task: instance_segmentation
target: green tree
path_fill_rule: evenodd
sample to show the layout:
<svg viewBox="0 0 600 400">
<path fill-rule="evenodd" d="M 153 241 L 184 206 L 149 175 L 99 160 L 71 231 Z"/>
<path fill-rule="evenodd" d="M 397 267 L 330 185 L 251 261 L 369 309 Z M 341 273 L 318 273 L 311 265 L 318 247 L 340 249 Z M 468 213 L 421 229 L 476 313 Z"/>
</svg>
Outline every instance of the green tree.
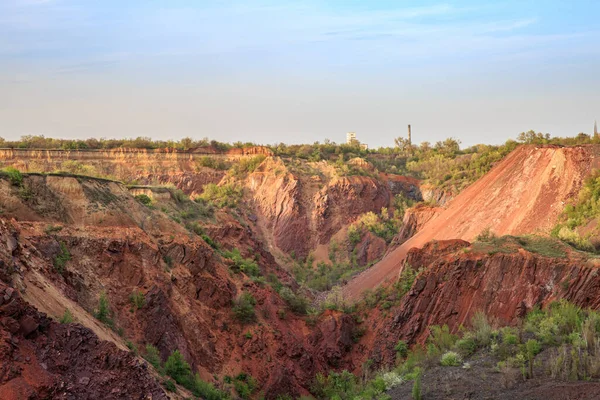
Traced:
<svg viewBox="0 0 600 400">
<path fill-rule="evenodd" d="M 179 351 L 180 350 L 175 350 L 168 358 L 164 366 L 165 373 L 176 381 L 177 383 L 182 384 L 188 383 L 191 375 L 191 369 L 190 365 L 186 362 L 183 356 Z"/>
</svg>

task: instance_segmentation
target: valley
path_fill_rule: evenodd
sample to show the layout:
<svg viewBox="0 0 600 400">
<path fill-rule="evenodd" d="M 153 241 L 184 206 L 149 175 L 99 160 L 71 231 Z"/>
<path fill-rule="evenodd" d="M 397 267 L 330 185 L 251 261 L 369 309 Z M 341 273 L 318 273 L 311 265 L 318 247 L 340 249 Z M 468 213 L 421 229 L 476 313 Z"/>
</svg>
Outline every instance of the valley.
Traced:
<svg viewBox="0 0 600 400">
<path fill-rule="evenodd" d="M 569 232 L 582 240 L 570 242 L 555 229 L 561 222 L 570 227 L 564 206 L 582 200 L 599 163 L 599 145 L 512 144 L 502 147 L 448 155 L 447 168 L 457 168 L 454 176 L 439 182 L 427 154 L 408 156 L 346 151 L 337 156 L 323 148 L 317 158 L 289 155 L 289 150 L 256 146 L 225 150 L 200 147 L 192 150 L 116 149 L 99 150 L 9 149 L 0 150 L 0 278 L 1 282 L 0 329 L 3 339 L 0 398 L 96 398 L 100 387 L 111 386 L 104 398 L 307 398 L 408 398 L 418 378 L 425 398 L 445 398 L 449 370 L 434 361 L 457 346 L 474 319 L 484 315 L 494 333 L 460 357 L 484 357 L 486 365 L 470 360 L 496 382 L 535 361 L 509 362 L 531 338 L 543 344 L 535 375 L 511 378 L 510 390 L 537 398 L 559 382 L 575 381 L 591 396 L 600 391 L 599 372 L 589 366 L 573 379 L 546 373 L 543 364 L 558 345 L 575 348 L 576 342 L 556 332 L 557 342 L 545 341 L 523 329 L 528 314 L 562 299 L 577 308 L 600 309 L 598 261 L 593 248 L 595 231 L 593 212 Z M 507 354 L 498 354 L 488 343 L 503 340 L 508 328 L 518 338 Z M 432 349 L 432 332 L 443 326 L 456 339 Z M 451 387 L 452 396 L 466 391 L 475 400 L 477 381 L 466 377 L 460 387 Z M 423 348 L 418 370 L 406 363 Z M 347 387 L 346 395 L 330 391 L 343 381 Z M 570 327 L 576 333 L 589 317 L 582 313 L 581 321 Z M 579 349 L 596 358 L 590 341 Z M 419 165 L 419 174 L 406 165 Z"/>
</svg>

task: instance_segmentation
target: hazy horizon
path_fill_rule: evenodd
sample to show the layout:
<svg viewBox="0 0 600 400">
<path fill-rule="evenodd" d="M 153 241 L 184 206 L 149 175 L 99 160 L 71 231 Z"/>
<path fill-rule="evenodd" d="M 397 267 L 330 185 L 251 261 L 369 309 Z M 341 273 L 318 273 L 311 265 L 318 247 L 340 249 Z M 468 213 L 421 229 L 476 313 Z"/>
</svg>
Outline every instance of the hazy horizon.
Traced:
<svg viewBox="0 0 600 400">
<path fill-rule="evenodd" d="M 592 133 L 595 118 L 600 120 L 600 74 L 596 71 L 600 56 L 600 3 L 592 1 L 497 1 L 482 5 L 474 1 L 428 2 L 360 1 L 168 1 L 3 0 L 0 4 L 0 136 L 13 141 L 27 134 L 66 138 L 150 136 L 155 139 L 208 138 L 226 142 L 307 143 L 329 139 L 341 144 L 347 131 L 355 131 L 359 139 L 372 147 L 391 146 L 395 137 L 406 135 L 407 123 L 413 126 L 414 143 L 456 137 L 466 146 L 481 143 L 499 144 L 529 129 L 557 136 L 573 136 L 580 132 Z"/>
</svg>

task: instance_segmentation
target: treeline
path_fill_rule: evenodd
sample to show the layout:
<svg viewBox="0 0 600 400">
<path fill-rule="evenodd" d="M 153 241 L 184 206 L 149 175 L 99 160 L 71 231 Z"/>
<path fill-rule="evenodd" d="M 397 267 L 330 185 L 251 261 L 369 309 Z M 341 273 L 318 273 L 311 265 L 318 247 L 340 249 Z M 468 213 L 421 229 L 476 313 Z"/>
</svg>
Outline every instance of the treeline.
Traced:
<svg viewBox="0 0 600 400">
<path fill-rule="evenodd" d="M 211 147 L 218 151 L 225 151 L 234 148 L 244 148 L 256 146 L 256 144 L 248 142 L 244 143 L 240 142 L 226 143 L 206 138 L 195 140 L 188 137 L 178 140 L 154 140 L 148 137 L 127 138 L 121 139 L 91 138 L 83 140 L 77 139 L 66 139 L 48 138 L 42 135 L 29 135 L 20 137 L 20 140 L 10 141 L 0 137 L 0 148 L 35 149 L 56 149 L 73 150 L 129 148 L 152 149 L 162 149 L 167 148 L 181 150 L 189 150 L 201 147 Z"/>
</svg>

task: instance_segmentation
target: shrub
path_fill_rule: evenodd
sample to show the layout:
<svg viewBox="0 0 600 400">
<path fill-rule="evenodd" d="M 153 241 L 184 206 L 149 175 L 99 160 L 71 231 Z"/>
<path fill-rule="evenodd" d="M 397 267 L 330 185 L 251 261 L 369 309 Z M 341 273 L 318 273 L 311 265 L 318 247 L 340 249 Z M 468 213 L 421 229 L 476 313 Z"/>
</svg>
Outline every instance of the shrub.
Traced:
<svg viewBox="0 0 600 400">
<path fill-rule="evenodd" d="M 219 170 L 225 170 L 228 168 L 226 163 L 220 159 L 216 157 L 212 156 L 202 156 L 196 160 L 196 166 L 199 167 L 204 167 Z"/>
<path fill-rule="evenodd" d="M 126 340 L 126 345 L 130 351 L 137 355 L 138 353 L 137 345 L 130 340 Z"/>
<path fill-rule="evenodd" d="M 242 272 L 249 276 L 260 276 L 260 269 L 256 261 L 249 258 L 244 258 L 238 249 L 234 249 L 232 250 L 223 252 L 223 256 L 233 261 L 232 269 L 236 272 Z"/>
<path fill-rule="evenodd" d="M 159 351 L 156 347 L 150 344 L 147 344 L 145 348 L 145 353 L 143 357 L 158 371 L 162 374 L 162 363 Z"/>
<path fill-rule="evenodd" d="M 446 351 L 451 349 L 454 345 L 458 338 L 456 335 L 450 333 L 449 328 L 447 325 L 440 326 L 434 325 L 430 327 L 430 335 L 428 339 L 429 343 L 433 345 L 441 351 Z"/>
<path fill-rule="evenodd" d="M 416 376 L 413 383 L 412 392 L 412 399 L 415 400 L 420 400 L 422 399 L 421 386 L 421 375 L 419 371 Z"/>
<path fill-rule="evenodd" d="M 496 235 L 491 231 L 490 227 L 486 227 L 479 235 L 476 236 L 475 240 L 481 242 L 492 242 L 495 238 L 496 240 Z"/>
<path fill-rule="evenodd" d="M 256 316 L 254 307 L 256 303 L 256 301 L 252 295 L 248 292 L 244 292 L 235 302 L 234 306 L 232 310 L 235 318 L 239 321 L 243 323 L 250 323 L 256 321 Z"/>
<path fill-rule="evenodd" d="M 219 208 L 224 208 L 226 207 L 233 208 L 237 207 L 238 203 L 242 197 L 243 191 L 242 187 L 233 183 L 225 184 L 220 186 L 211 183 L 204 186 L 204 192 L 198 197 L 202 200 Z"/>
<path fill-rule="evenodd" d="M 168 358 L 164 366 L 165 373 L 172 378 L 179 384 L 189 384 L 189 380 L 191 373 L 191 369 L 190 365 L 186 362 L 181 353 L 176 349 Z"/>
<path fill-rule="evenodd" d="M 408 346 L 406 342 L 402 340 L 399 340 L 395 347 L 395 350 L 397 354 L 397 357 L 405 358 L 407 356 L 408 352 Z"/>
<path fill-rule="evenodd" d="M 145 194 L 140 194 L 135 196 L 135 199 L 142 204 L 146 206 L 150 206 L 152 203 L 152 199 L 148 196 Z"/>
<path fill-rule="evenodd" d="M 411 265 L 406 262 L 401 273 L 396 283 L 395 282 L 395 287 L 398 291 L 401 297 L 405 295 L 412 287 L 415 281 L 417 276 L 422 270 L 418 270 L 413 269 Z"/>
<path fill-rule="evenodd" d="M 60 248 L 59 252 L 54 258 L 53 263 L 54 267 L 59 274 L 63 274 L 66 263 L 71 260 L 71 255 L 69 251 L 64 242 L 59 243 Z"/>
<path fill-rule="evenodd" d="M 203 233 L 203 234 L 200 235 L 203 240 L 210 246 L 214 249 L 217 250 L 219 249 L 219 246 L 217 242 L 216 242 L 211 238 L 207 235 Z"/>
<path fill-rule="evenodd" d="M 47 226 L 44 231 L 47 235 L 49 235 L 53 233 L 61 231 L 64 228 L 61 226 L 56 226 L 51 224 Z"/>
<path fill-rule="evenodd" d="M 484 313 L 480 312 L 476 312 L 474 316 L 472 317 L 471 322 L 472 330 L 473 328 L 474 338 L 479 346 L 487 346 L 491 340 L 492 332 L 492 328 L 487 319 L 487 317 Z"/>
<path fill-rule="evenodd" d="M 395 387 L 404 383 L 404 380 L 398 373 L 394 372 L 386 372 L 388 373 L 384 373 L 381 377 L 383 379 L 385 386 L 385 390 L 390 390 Z"/>
<path fill-rule="evenodd" d="M 240 158 L 238 162 L 231 167 L 230 172 L 233 176 L 239 176 L 245 173 L 249 173 L 254 172 L 259 165 L 267 158 L 263 155 L 258 155 L 250 158 Z"/>
<path fill-rule="evenodd" d="M 348 240 L 352 248 L 353 248 L 360 242 L 361 238 L 361 232 L 359 228 L 355 225 L 353 224 L 348 227 L 347 234 Z"/>
<path fill-rule="evenodd" d="M 464 358 L 472 354 L 476 351 L 477 347 L 477 343 L 475 341 L 472 337 L 462 337 L 464 338 L 458 340 L 455 345 L 456 348 Z"/>
<path fill-rule="evenodd" d="M 293 312 L 299 314 L 306 314 L 308 307 L 308 300 L 303 296 L 297 294 L 287 287 L 282 287 L 279 293 L 282 298 L 288 305 Z"/>
<path fill-rule="evenodd" d="M 225 393 L 221 391 L 216 388 L 210 383 L 203 381 L 197 373 L 191 380 L 191 384 L 185 387 L 191 390 L 194 395 L 206 400 L 214 400 L 229 399 L 229 396 Z"/>
<path fill-rule="evenodd" d="M 257 386 L 256 380 L 249 374 L 243 373 L 239 373 L 235 378 L 233 382 L 235 390 L 242 399 L 250 399 L 251 395 L 255 390 Z"/>
<path fill-rule="evenodd" d="M 13 186 L 22 186 L 23 182 L 23 176 L 21 172 L 17 169 L 9 166 L 9 167 L 4 168 L 4 173 L 8 176 L 9 180 Z"/>
<path fill-rule="evenodd" d="M 60 320 L 60 323 L 65 324 L 71 323 L 73 322 L 73 318 L 72 314 L 69 309 L 65 309 L 63 315 Z"/>
<path fill-rule="evenodd" d="M 164 382 L 164 386 L 167 391 L 172 392 L 176 392 L 177 389 L 175 383 L 171 380 L 167 380 Z"/>
<path fill-rule="evenodd" d="M 462 360 L 461 356 L 457 353 L 453 351 L 448 351 L 441 356 L 440 360 L 440 364 L 443 366 L 458 366 L 462 364 Z"/>
<path fill-rule="evenodd" d="M 134 309 L 140 309 L 144 306 L 145 302 L 145 297 L 142 291 L 134 290 L 131 294 L 129 298 L 131 303 Z"/>
<path fill-rule="evenodd" d="M 100 321 L 112 327 L 112 322 L 109 302 L 105 290 L 100 295 L 97 309 L 95 312 L 95 317 Z"/>
</svg>

